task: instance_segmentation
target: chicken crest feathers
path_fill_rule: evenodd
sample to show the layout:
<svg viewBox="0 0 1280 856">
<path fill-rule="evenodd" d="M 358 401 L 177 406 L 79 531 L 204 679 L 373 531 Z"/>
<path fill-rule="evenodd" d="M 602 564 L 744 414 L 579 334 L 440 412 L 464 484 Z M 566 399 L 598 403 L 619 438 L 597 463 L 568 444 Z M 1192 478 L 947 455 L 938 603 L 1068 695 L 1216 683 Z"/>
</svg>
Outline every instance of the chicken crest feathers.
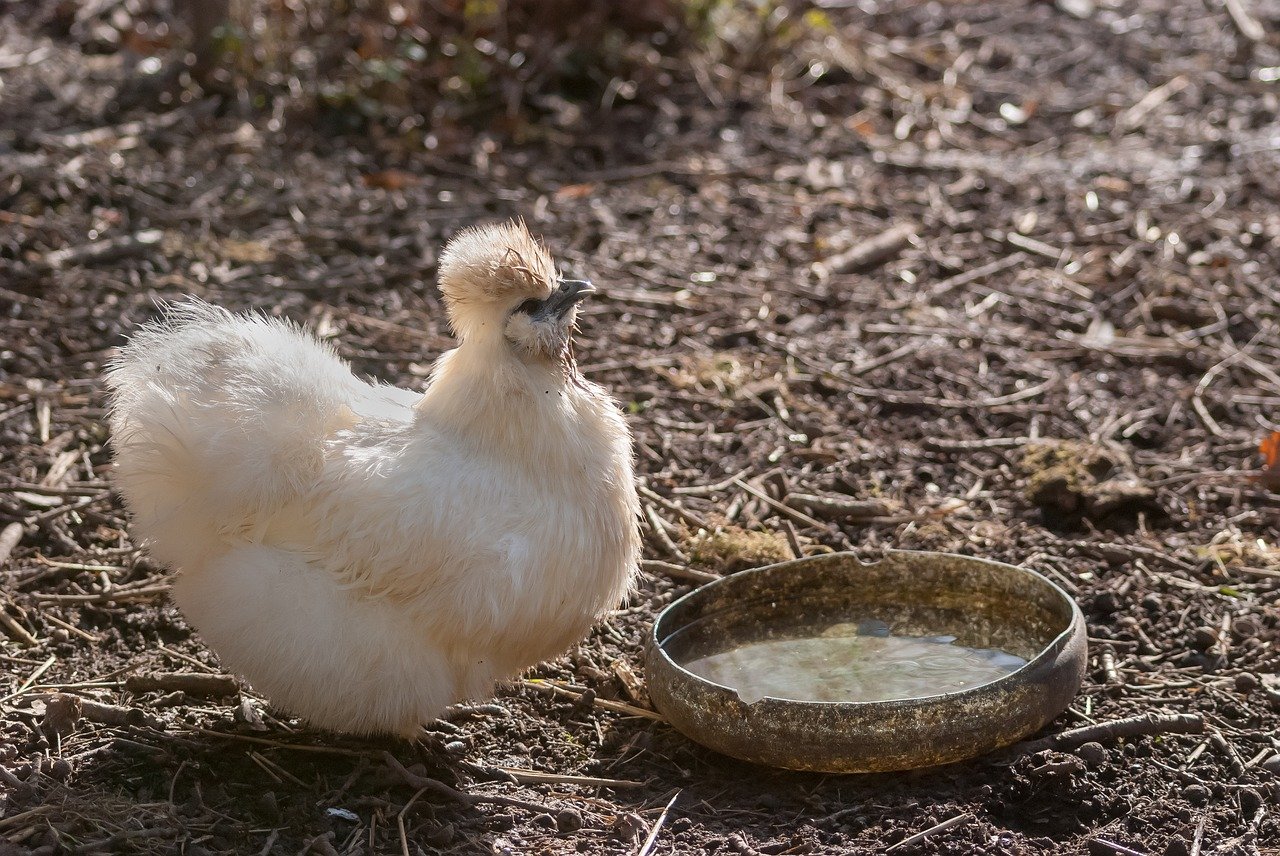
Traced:
<svg viewBox="0 0 1280 856">
<path fill-rule="evenodd" d="M 470 227 L 460 232 L 446 245 L 439 262 L 439 287 L 450 310 L 460 305 L 530 298 L 544 299 L 554 290 L 557 275 L 553 261 L 546 247 L 529 232 L 522 220 Z"/>
</svg>

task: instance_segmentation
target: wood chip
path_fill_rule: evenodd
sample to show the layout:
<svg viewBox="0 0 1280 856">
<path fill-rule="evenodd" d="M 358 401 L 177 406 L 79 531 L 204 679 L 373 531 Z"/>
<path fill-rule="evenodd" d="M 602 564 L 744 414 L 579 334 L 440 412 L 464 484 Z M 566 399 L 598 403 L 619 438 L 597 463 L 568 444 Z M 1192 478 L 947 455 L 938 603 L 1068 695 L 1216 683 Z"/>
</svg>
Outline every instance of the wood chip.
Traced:
<svg viewBox="0 0 1280 856">
<path fill-rule="evenodd" d="M 241 690 L 234 676 L 185 672 L 171 673 L 133 675 L 126 678 L 125 685 L 126 690 L 133 693 L 154 691 L 169 692 L 182 692 L 192 696 L 215 697 L 235 696 Z"/>
<path fill-rule="evenodd" d="M 820 279 L 825 279 L 831 276 L 852 273 L 865 270 L 887 261 L 895 256 L 915 238 L 917 227 L 910 223 L 903 223 L 891 227 L 878 235 L 854 245 L 849 249 L 814 264 L 811 271 Z"/>
<path fill-rule="evenodd" d="M 665 576 L 675 579 L 698 583 L 708 583 L 721 578 L 716 574 L 698 570 L 683 565 L 657 560 L 642 560 L 639 565 L 641 570 L 652 575 Z"/>
<path fill-rule="evenodd" d="M 808 512 L 816 517 L 828 520 L 856 521 L 892 515 L 896 510 L 887 502 L 880 500 L 860 500 L 844 497 L 822 496 L 798 493 L 787 494 L 786 503 L 801 510 Z"/>
<path fill-rule="evenodd" d="M 12 552 L 21 541 L 25 530 L 23 524 L 15 522 L 7 525 L 0 531 L 0 566 L 4 565 L 8 560 Z"/>
</svg>

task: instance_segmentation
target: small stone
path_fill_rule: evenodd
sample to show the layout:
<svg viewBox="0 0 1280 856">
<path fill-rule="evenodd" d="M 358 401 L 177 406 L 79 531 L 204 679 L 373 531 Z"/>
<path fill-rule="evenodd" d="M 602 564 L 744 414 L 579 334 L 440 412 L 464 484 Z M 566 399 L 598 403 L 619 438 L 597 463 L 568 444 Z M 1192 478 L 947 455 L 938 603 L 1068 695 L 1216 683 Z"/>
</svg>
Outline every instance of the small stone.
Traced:
<svg viewBox="0 0 1280 856">
<path fill-rule="evenodd" d="M 547 813 L 543 813 L 533 817 L 533 824 L 540 827 L 550 829 L 558 829 L 557 820 Z"/>
<path fill-rule="evenodd" d="M 70 777 L 72 773 L 72 766 L 70 762 L 65 759 L 60 758 L 53 761 L 47 774 L 52 778 L 59 781 L 63 781 Z"/>
<path fill-rule="evenodd" d="M 1076 749 L 1076 755 L 1085 762 L 1088 767 L 1097 767 L 1106 763 L 1109 758 L 1109 754 L 1106 748 L 1097 742 L 1089 742 L 1082 745 Z"/>
<path fill-rule="evenodd" d="M 1075 18 L 1082 19 L 1086 19 L 1092 16 L 1096 10 L 1096 6 L 1093 0 L 1057 0 L 1057 5 L 1059 9 Z"/>
<path fill-rule="evenodd" d="M 1185 839 L 1175 835 L 1167 842 L 1164 856 L 1189 856 L 1189 848 Z"/>
<path fill-rule="evenodd" d="M 1197 627 L 1191 632 L 1190 639 L 1191 646 L 1197 650 L 1204 651 L 1213 647 L 1218 642 L 1218 635 L 1212 628 L 1206 627 Z"/>
<path fill-rule="evenodd" d="M 1280 754 L 1277 754 L 1262 762 L 1259 766 L 1266 771 L 1274 773 L 1280 773 Z"/>
<path fill-rule="evenodd" d="M 445 743 L 444 748 L 445 752 L 451 755 L 459 756 L 465 754 L 467 750 L 467 744 L 461 740 L 456 740 Z"/>
<path fill-rule="evenodd" d="M 1190 803 L 1194 805 L 1203 805 L 1207 803 L 1211 795 L 1207 788 L 1201 785 L 1196 784 L 1192 784 L 1183 789 L 1183 797 Z"/>
<path fill-rule="evenodd" d="M 65 736 L 71 733 L 82 716 L 82 701 L 79 697 L 68 694 L 57 693 L 49 697 L 46 702 L 44 716 L 42 722 L 42 728 L 47 733 Z"/>
<path fill-rule="evenodd" d="M 1110 615 L 1115 613 L 1119 608 L 1119 604 L 1118 599 L 1114 593 L 1110 591 L 1102 591 L 1095 597 L 1093 605 L 1097 612 L 1103 615 Z"/>
<path fill-rule="evenodd" d="M 1255 789 L 1246 787 L 1239 790 L 1237 794 L 1239 801 L 1242 815 L 1247 820 L 1252 819 L 1262 807 L 1264 803 L 1263 796 Z"/>
<path fill-rule="evenodd" d="M 1243 693 L 1248 693 L 1256 689 L 1259 685 L 1259 681 L 1257 677 L 1251 673 L 1243 672 L 1235 676 L 1234 682 L 1236 690 Z"/>
<path fill-rule="evenodd" d="M 560 809 L 556 816 L 555 823 L 558 831 L 562 833 L 570 833 L 575 832 L 582 828 L 583 824 L 583 819 L 581 814 L 575 809 L 570 808 Z"/>
</svg>

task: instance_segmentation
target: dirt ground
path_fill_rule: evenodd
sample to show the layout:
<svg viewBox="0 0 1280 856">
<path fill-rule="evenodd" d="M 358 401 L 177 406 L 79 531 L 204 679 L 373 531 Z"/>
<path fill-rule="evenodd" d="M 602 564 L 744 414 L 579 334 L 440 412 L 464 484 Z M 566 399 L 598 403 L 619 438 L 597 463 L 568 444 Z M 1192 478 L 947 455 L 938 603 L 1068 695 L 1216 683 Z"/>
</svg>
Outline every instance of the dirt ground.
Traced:
<svg viewBox="0 0 1280 856">
<path fill-rule="evenodd" d="M 827 11 L 835 30 L 773 73 L 700 69 L 643 105 L 624 103 L 522 142 L 483 132 L 469 149 L 428 152 L 381 132 L 349 137 L 198 96 L 174 109 L 109 107 L 133 74 L 124 56 L 43 32 L 25 4 L 10 4 L 0 24 L 0 506 L 4 677 L 0 691 L 0 854 L 125 853 L 636 853 L 676 793 L 652 853 L 807 854 L 876 852 L 955 819 L 894 853 L 1280 854 L 1280 551 L 1280 476 L 1257 478 L 1259 442 L 1280 426 L 1280 125 L 1280 4 L 1144 0 L 985 3 L 870 3 Z M 139 675 L 218 672 L 217 663 L 164 598 L 163 572 L 135 549 L 110 481 L 100 370 L 111 349 L 163 299 L 186 295 L 300 319 L 330 338 L 359 371 L 416 386 L 449 340 L 432 279 L 441 241 L 467 223 L 523 215 L 572 271 L 603 287 L 582 319 L 578 363 L 628 407 L 650 512 L 641 590 L 573 651 L 528 675 L 570 688 L 558 695 L 529 680 L 501 688 L 492 702 L 438 727 L 435 748 L 343 740 L 308 731 L 226 685 L 146 688 Z M 1076 597 L 1089 622 L 1090 668 L 1078 699 L 1045 733 L 1147 713 L 1198 715 L 1204 731 L 1104 741 L 1069 752 L 1010 753 L 903 775 L 825 776 L 763 770 L 704 751 L 657 718 L 610 712 L 600 702 L 647 703 L 623 678 L 642 671 L 642 638 L 658 610 L 692 587 L 656 561 L 713 574 L 825 549 L 878 550 L 888 546 L 988 556 L 1043 571 Z M 805 522 L 798 494 L 881 501 L 882 513 Z M 462 802 L 415 789 L 383 753 L 410 770 L 507 803 Z M 46 703 L 55 690 L 84 699 L 80 719 Z M 558 778 L 569 774 L 617 781 L 608 787 Z"/>
</svg>

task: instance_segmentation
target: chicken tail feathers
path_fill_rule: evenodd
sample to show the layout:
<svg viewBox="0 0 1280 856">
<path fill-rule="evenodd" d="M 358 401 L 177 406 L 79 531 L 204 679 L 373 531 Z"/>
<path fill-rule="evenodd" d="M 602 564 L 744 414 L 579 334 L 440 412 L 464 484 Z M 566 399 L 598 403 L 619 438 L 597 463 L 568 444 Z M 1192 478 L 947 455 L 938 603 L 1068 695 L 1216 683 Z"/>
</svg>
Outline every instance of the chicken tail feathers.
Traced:
<svg viewBox="0 0 1280 856">
<path fill-rule="evenodd" d="M 163 307 L 162 318 L 141 328 L 109 363 L 105 380 L 111 392 L 109 416 L 116 462 L 116 482 L 135 515 L 135 524 L 163 561 L 189 565 L 178 554 L 209 547 L 224 533 L 285 503 L 315 481 L 324 462 L 325 439 L 352 419 L 348 405 L 363 385 L 329 347 L 290 323 L 257 315 L 237 316 L 197 300 Z"/>
</svg>

